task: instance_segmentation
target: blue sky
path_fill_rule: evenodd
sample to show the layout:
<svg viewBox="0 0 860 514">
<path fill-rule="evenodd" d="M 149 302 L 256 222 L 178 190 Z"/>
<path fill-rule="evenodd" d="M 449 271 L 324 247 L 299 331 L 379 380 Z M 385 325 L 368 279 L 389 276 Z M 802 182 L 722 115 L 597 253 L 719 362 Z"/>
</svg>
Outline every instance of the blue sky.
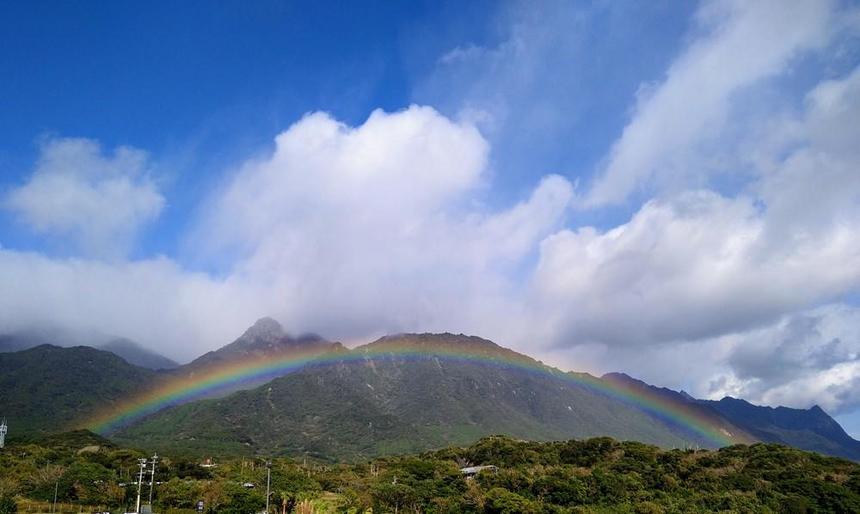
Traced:
<svg viewBox="0 0 860 514">
<path fill-rule="evenodd" d="M 42 324 L 128 336 L 181 360 L 228 342 L 258 317 L 271 314 L 294 332 L 315 331 L 350 343 L 398 331 L 453 331 L 480 334 L 568 369 L 627 372 L 652 382 L 710 397 L 732 394 L 760 403 L 807 407 L 819 402 L 857 434 L 860 429 L 860 261 L 858 148 L 860 16 L 856 2 L 819 0 L 794 4 L 729 2 L 272 2 L 153 2 L 144 7 L 128 2 L 1 3 L 0 8 L 0 277 L 0 329 L 12 331 Z"/>
<path fill-rule="evenodd" d="M 393 112 L 414 103 L 432 105 L 445 115 L 456 116 L 464 98 L 450 93 L 452 85 L 480 97 L 481 91 L 468 91 L 484 70 L 439 70 L 439 59 L 455 48 L 502 46 L 511 35 L 510 11 L 527 11 L 537 25 L 557 10 L 490 3 L 384 2 L 338 5 L 321 3 L 265 2 L 248 6 L 244 2 L 157 4 L 142 12 L 129 3 L 67 3 L 59 4 L 5 4 L 3 32 L 11 43 L 3 49 L 0 93 L 5 122 L 0 127 L 3 186 L 10 187 L 29 176 L 40 138 L 73 136 L 96 139 L 108 148 L 126 144 L 147 150 L 164 169 L 170 203 L 136 250 L 138 257 L 154 253 L 178 253 L 181 234 L 196 205 L 230 165 L 271 144 L 272 137 L 310 111 L 325 111 L 349 125 L 360 124 L 375 108 Z M 537 108 L 563 112 L 565 120 L 544 123 L 527 132 L 505 127 L 495 134 L 493 165 L 498 171 L 492 197 L 504 201 L 516 200 L 547 169 L 573 177 L 588 176 L 625 123 L 632 98 L 642 81 L 657 81 L 683 41 L 693 3 L 678 10 L 667 1 L 648 8 L 633 1 L 624 6 L 598 5 L 587 22 L 570 30 L 580 31 L 569 53 L 559 52 L 556 64 L 570 65 L 576 73 L 540 75 L 520 93 L 523 102 L 532 102 L 535 89 L 551 94 Z M 20 246 L 45 244 L 18 231 Z M 643 39 L 649 41 L 649 52 L 633 60 Z M 541 161 L 542 172 L 532 169 L 535 157 Z M 6 220 L 4 229 L 14 232 L 17 227 Z M 571 8 L 568 18 L 581 15 Z M 45 250 L 63 252 L 56 245 Z"/>
</svg>

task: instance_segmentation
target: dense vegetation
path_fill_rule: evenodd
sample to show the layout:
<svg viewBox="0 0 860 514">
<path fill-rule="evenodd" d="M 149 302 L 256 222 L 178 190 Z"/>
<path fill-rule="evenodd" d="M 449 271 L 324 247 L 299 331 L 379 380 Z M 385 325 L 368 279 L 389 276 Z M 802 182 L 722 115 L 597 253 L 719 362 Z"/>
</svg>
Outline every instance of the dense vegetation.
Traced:
<svg viewBox="0 0 860 514">
<path fill-rule="evenodd" d="M 452 513 L 695 512 L 860 512 L 860 464 L 776 445 L 733 446 L 716 451 L 661 450 L 653 446 L 604 438 L 547 443 L 524 442 L 498 436 L 485 438 L 467 448 L 453 448 L 417 455 L 385 458 L 358 464 L 327 465 L 281 458 L 271 461 L 272 512 L 375 512 Z M 20 512 L 47 508 L 55 493 L 67 512 L 106 507 L 116 513 L 135 505 L 137 459 L 146 456 L 140 451 L 118 448 L 90 433 L 78 432 L 36 443 L 19 443 L 0 452 L 0 513 L 12 512 L 17 502 Z M 202 467 L 198 461 L 163 456 L 156 473 L 155 512 L 190 512 L 198 500 L 204 500 L 207 512 L 246 514 L 263 510 L 265 503 L 266 467 L 261 459 L 215 459 L 215 467 Z M 483 471 L 473 478 L 465 478 L 459 468 L 470 464 L 498 466 L 498 471 Z"/>
<path fill-rule="evenodd" d="M 48 433 L 73 427 L 82 420 L 141 391 L 154 383 L 156 375 L 152 371 L 134 366 L 114 354 L 84 346 L 65 348 L 47 345 L 42 345 L 22 351 L 0 354 L 0 391 L 4 391 L 0 403 L 0 416 L 10 419 L 11 436 L 19 434 Z"/>
</svg>

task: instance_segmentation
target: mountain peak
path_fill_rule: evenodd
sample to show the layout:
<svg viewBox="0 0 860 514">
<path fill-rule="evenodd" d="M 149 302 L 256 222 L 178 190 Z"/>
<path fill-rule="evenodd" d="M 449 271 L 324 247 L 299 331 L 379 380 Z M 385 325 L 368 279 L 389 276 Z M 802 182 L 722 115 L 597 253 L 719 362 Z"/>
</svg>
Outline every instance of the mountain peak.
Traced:
<svg viewBox="0 0 860 514">
<path fill-rule="evenodd" d="M 259 319 L 250 327 L 246 330 L 242 337 L 242 338 L 265 339 L 278 339 L 284 337 L 286 334 L 281 324 L 271 317 L 264 317 Z"/>
<path fill-rule="evenodd" d="M 296 338 L 292 337 L 285 331 L 280 323 L 271 317 L 263 317 L 258 320 L 233 342 L 214 351 L 209 352 L 194 360 L 188 365 L 194 368 L 250 355 L 271 355 L 290 350 L 315 348 L 321 350 L 326 350 L 332 344 L 322 337 L 315 334 L 304 334 Z"/>
</svg>

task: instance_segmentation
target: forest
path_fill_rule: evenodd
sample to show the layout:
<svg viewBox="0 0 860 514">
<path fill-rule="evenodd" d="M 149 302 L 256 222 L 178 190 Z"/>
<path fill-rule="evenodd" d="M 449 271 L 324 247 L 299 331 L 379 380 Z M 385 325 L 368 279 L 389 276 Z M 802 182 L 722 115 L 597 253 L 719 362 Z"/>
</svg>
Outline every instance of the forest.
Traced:
<svg viewBox="0 0 860 514">
<path fill-rule="evenodd" d="M 265 511 L 268 474 L 270 513 L 563 513 L 776 512 L 860 512 L 860 464 L 773 444 L 736 445 L 716 450 L 677 449 L 667 450 L 635 442 L 622 442 L 607 438 L 546 442 L 519 441 L 503 436 L 490 436 L 467 447 L 454 447 L 418 454 L 381 458 L 366 462 L 335 464 L 315 461 L 302 457 L 238 458 L 158 456 L 153 489 L 153 513 L 191 514 L 202 500 L 205 513 L 246 514 Z M 147 451 L 119 447 L 89 432 L 79 431 L 35 441 L 14 442 L 0 452 L 0 514 L 23 512 L 133 512 L 137 495 L 138 459 L 151 457 Z M 141 489 L 144 503 L 148 503 L 150 474 L 147 465 Z M 460 470 L 469 466 L 492 466 L 469 477 Z"/>
</svg>

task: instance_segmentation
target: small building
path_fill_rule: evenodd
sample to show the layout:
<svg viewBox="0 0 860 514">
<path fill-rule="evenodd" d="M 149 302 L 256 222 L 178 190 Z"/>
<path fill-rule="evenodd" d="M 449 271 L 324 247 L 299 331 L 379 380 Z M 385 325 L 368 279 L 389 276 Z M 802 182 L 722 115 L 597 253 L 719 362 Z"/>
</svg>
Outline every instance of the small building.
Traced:
<svg viewBox="0 0 860 514">
<path fill-rule="evenodd" d="M 479 473 L 483 471 L 487 471 L 493 473 L 497 473 L 498 467 L 494 465 L 485 465 L 483 466 L 473 466 L 461 468 L 460 471 L 467 478 L 473 477 Z"/>
</svg>

